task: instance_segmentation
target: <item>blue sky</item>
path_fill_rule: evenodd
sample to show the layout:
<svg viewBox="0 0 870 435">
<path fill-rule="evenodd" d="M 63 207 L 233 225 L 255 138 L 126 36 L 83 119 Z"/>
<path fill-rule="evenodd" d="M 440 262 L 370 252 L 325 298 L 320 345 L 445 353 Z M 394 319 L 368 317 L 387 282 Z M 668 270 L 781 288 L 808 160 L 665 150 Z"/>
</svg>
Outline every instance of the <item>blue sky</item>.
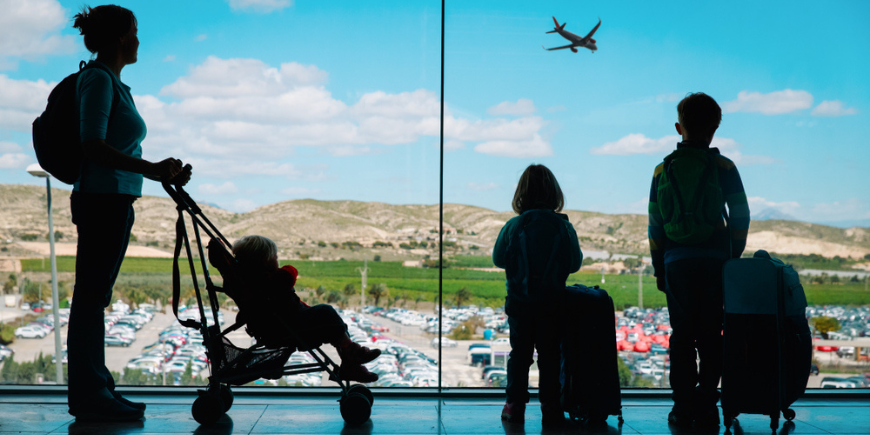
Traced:
<svg viewBox="0 0 870 435">
<path fill-rule="evenodd" d="M 870 221 L 870 121 L 868 2 L 706 2 L 623 2 L 619 3 L 447 1 L 445 77 L 445 201 L 507 211 L 519 175 L 530 162 L 547 164 L 561 181 L 569 209 L 621 213 L 644 213 L 652 169 L 675 145 L 676 104 L 686 92 L 703 91 L 717 99 L 725 113 L 714 143 L 738 164 L 754 214 L 770 209 L 810 222 Z M 438 202 L 440 46 L 440 1 L 323 1 L 249 0 L 172 2 L 154 1 L 118 1 L 135 12 L 139 21 L 139 62 L 124 69 L 121 79 L 132 88 L 149 133 L 143 145 L 145 158 L 158 160 L 173 155 L 195 165 L 190 190 L 195 197 L 237 212 L 292 198 L 344 199 L 405 204 L 432 204 Z M 34 161 L 29 134 L 30 122 L 42 110 L 50 88 L 89 56 L 70 22 L 81 2 L 49 0 L 0 0 L 4 13 L 0 20 L 0 183 L 39 184 L 22 169 Z M 584 36 L 601 17 L 597 52 L 543 51 L 566 42 L 552 31 L 552 15 L 573 32 Z M 160 187 L 150 182 L 144 193 L 161 195 Z"/>
</svg>

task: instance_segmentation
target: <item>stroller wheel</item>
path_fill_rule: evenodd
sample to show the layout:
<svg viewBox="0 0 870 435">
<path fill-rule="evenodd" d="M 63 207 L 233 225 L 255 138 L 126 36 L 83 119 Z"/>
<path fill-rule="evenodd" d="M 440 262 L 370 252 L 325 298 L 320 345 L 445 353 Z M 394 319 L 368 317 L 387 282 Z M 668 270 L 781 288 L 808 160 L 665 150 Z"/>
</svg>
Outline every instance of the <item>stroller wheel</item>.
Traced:
<svg viewBox="0 0 870 435">
<path fill-rule="evenodd" d="M 371 391 L 367 386 L 360 384 L 353 384 L 348 389 L 348 394 L 355 392 L 363 394 L 369 401 L 370 405 L 373 405 L 374 401 L 373 395 Z"/>
<path fill-rule="evenodd" d="M 234 397 L 232 392 L 229 386 L 224 384 L 220 384 L 220 398 L 223 404 L 224 412 L 227 412 L 231 407 L 234 401 Z"/>
<path fill-rule="evenodd" d="M 343 419 L 348 423 L 354 425 L 358 425 L 363 423 L 369 419 L 371 412 L 371 402 L 362 394 L 358 392 L 351 392 L 340 399 L 340 411 Z"/>
<path fill-rule="evenodd" d="M 221 399 L 218 395 L 209 394 L 205 393 L 200 395 L 194 402 L 191 410 L 193 418 L 202 425 L 210 425 L 217 421 L 224 412 L 224 405 Z"/>
<path fill-rule="evenodd" d="M 796 416 L 796 414 L 794 410 L 789 408 L 786 408 L 786 409 L 782 411 L 782 413 L 784 417 L 787 421 L 793 421 Z"/>
</svg>

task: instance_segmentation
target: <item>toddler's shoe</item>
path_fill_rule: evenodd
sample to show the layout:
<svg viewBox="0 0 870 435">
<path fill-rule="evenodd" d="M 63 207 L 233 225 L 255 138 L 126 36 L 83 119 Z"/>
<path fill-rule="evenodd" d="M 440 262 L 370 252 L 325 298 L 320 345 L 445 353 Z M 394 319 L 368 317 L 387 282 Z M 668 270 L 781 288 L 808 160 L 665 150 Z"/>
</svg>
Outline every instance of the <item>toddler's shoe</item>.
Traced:
<svg viewBox="0 0 870 435">
<path fill-rule="evenodd" d="M 339 370 L 339 375 L 343 380 L 354 381 L 362 383 L 369 383 L 377 381 L 379 377 L 377 374 L 371 372 L 360 364 L 353 364 L 355 363 L 348 364 L 343 361 Z"/>
<path fill-rule="evenodd" d="M 353 342 L 345 348 L 341 349 L 340 354 L 342 361 L 342 366 L 346 363 L 357 364 L 364 364 L 372 361 L 382 354 L 380 349 L 372 349 L 354 342 Z"/>
<path fill-rule="evenodd" d="M 513 403 L 507 402 L 502 410 L 501 419 L 510 422 L 524 422 L 524 413 L 526 405 L 525 403 Z"/>
</svg>

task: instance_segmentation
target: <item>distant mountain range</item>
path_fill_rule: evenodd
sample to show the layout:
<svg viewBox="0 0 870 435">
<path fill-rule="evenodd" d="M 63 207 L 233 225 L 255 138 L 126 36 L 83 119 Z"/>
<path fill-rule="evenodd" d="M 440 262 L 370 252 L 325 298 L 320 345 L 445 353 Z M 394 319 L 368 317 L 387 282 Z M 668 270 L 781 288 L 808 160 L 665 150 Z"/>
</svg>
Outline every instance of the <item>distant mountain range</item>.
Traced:
<svg viewBox="0 0 870 435">
<path fill-rule="evenodd" d="M 396 205 L 373 202 L 341 201 L 322 201 L 307 199 L 280 202 L 263 206 L 246 213 L 234 213 L 201 203 L 204 212 L 231 241 L 246 234 L 262 234 L 275 240 L 286 256 L 302 255 L 314 258 L 352 258 L 357 255 L 376 253 L 388 260 L 437 254 L 431 242 L 438 240 L 439 205 Z M 754 219 L 751 226 L 747 250 L 765 249 L 777 253 L 816 254 L 859 258 L 870 253 L 870 227 L 840 228 L 791 220 L 770 211 Z M 570 210 L 565 212 L 577 231 L 582 248 L 636 255 L 648 255 L 647 216 L 638 214 L 610 214 Z M 17 248 L 14 242 L 35 237 L 44 242 L 47 229 L 45 190 L 38 186 L 0 184 L 0 246 L 6 247 L 5 255 L 31 256 Z M 501 228 L 515 214 L 460 204 L 444 204 L 445 240 L 453 243 L 444 246 L 447 253 L 488 254 Z M 143 197 L 136 202 L 135 244 L 145 244 L 167 250 L 174 240 L 175 205 L 169 198 Z M 76 231 L 70 220 L 69 191 L 53 189 L 55 229 L 63 234 L 62 242 L 74 242 Z M 333 243 L 340 245 L 346 242 L 354 242 L 363 246 L 355 251 L 334 248 Z M 393 247 L 372 247 L 376 242 L 391 243 Z"/>
</svg>

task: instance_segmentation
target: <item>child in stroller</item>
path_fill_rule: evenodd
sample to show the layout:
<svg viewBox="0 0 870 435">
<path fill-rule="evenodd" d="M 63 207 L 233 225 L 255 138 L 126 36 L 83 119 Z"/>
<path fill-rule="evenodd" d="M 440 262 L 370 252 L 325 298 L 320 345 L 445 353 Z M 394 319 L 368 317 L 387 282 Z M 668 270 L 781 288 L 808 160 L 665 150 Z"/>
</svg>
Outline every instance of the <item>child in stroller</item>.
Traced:
<svg viewBox="0 0 870 435">
<path fill-rule="evenodd" d="M 253 293 L 249 299 L 267 303 L 270 308 L 281 314 L 281 318 L 277 319 L 270 316 L 262 316 L 255 322 L 248 321 L 249 333 L 270 343 L 280 344 L 286 340 L 282 333 L 285 329 L 277 322 L 282 322 L 298 333 L 308 346 L 318 346 L 324 343 L 330 343 L 335 347 L 341 360 L 339 375 L 341 379 L 366 383 L 374 382 L 378 379 L 378 375 L 367 370 L 363 365 L 374 360 L 382 353 L 379 349 L 371 349 L 353 342 L 348 334 L 347 327 L 334 308 L 325 304 L 310 306 L 302 302 L 296 293 L 294 286 L 299 272 L 291 265 L 279 266 L 277 256 L 277 246 L 271 239 L 256 235 L 250 235 L 241 238 L 233 244 L 233 250 L 241 277 L 251 283 L 246 287 Z M 248 316 L 255 313 L 239 313 Z"/>
</svg>

